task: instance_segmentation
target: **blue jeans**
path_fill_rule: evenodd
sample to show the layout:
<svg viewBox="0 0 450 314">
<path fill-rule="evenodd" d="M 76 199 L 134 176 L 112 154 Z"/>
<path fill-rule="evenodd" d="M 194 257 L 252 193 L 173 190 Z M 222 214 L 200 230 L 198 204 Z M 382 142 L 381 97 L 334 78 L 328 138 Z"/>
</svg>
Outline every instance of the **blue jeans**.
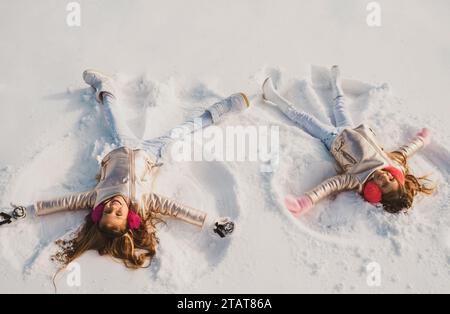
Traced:
<svg viewBox="0 0 450 314">
<path fill-rule="evenodd" d="M 344 101 L 344 97 L 340 96 L 335 99 L 333 110 L 335 121 L 335 126 L 328 125 L 321 122 L 316 118 L 304 112 L 298 111 L 291 104 L 286 104 L 280 107 L 288 118 L 297 124 L 312 136 L 320 140 L 324 143 L 328 150 L 331 150 L 331 147 L 334 141 L 341 131 L 348 127 L 353 128 L 353 122 Z"/>
<path fill-rule="evenodd" d="M 150 139 L 141 139 L 137 138 L 128 126 L 124 118 L 125 116 L 122 114 L 121 105 L 117 103 L 115 97 L 105 93 L 103 94 L 102 109 L 107 123 L 111 131 L 114 143 L 118 146 L 124 146 L 143 149 L 152 154 L 158 158 L 162 158 L 168 145 L 177 140 L 181 140 L 186 136 L 196 131 L 211 125 L 213 124 L 212 116 L 209 111 L 205 111 L 200 117 L 186 121 L 182 124 L 172 129 L 161 137 Z"/>
</svg>

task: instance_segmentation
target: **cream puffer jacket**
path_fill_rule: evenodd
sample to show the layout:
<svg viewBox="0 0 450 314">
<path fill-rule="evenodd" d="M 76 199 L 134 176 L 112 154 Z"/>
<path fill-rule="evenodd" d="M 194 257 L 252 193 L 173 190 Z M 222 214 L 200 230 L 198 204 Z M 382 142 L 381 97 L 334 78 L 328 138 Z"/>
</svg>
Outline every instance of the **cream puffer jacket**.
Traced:
<svg viewBox="0 0 450 314">
<path fill-rule="evenodd" d="M 387 154 L 378 143 L 372 129 L 366 125 L 363 124 L 354 129 L 348 128 L 343 130 L 336 138 L 331 147 L 331 152 L 342 170 L 342 174 L 329 178 L 312 190 L 306 193 L 311 199 L 313 204 L 330 195 L 343 191 L 354 190 L 362 193 L 364 185 L 371 177 L 374 172 L 387 166 L 391 165 L 402 168 L 401 166 L 389 158 Z M 408 144 L 403 146 L 396 150 L 408 158 L 424 146 L 424 142 L 423 137 L 417 136 Z"/>
<path fill-rule="evenodd" d="M 155 172 L 158 167 L 155 159 L 143 150 L 137 149 L 131 149 L 127 147 L 122 147 L 112 151 L 103 158 L 98 178 L 98 183 L 93 191 L 76 194 L 45 201 L 40 201 L 35 204 L 36 214 L 40 216 L 63 211 L 69 210 L 92 209 L 106 200 L 115 196 L 120 195 L 129 200 L 131 206 L 144 220 L 151 212 L 162 215 L 174 217 L 197 226 L 202 227 L 206 219 L 207 214 L 196 209 L 181 204 L 175 201 L 151 192 Z"/>
</svg>

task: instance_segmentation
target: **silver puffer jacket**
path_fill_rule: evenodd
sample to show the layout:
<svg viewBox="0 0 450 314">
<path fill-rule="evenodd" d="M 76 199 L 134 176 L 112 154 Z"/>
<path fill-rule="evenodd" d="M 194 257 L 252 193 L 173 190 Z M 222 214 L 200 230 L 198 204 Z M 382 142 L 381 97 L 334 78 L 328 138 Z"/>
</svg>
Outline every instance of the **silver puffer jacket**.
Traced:
<svg viewBox="0 0 450 314">
<path fill-rule="evenodd" d="M 371 128 L 363 124 L 354 129 L 348 128 L 342 131 L 336 138 L 331 147 L 331 152 L 341 169 L 343 174 L 332 177 L 326 180 L 321 184 L 312 190 L 306 193 L 310 197 L 314 204 L 318 202 L 329 195 L 348 190 L 354 190 L 361 193 L 365 184 L 376 170 L 384 168 L 390 165 L 402 167 L 391 160 L 376 140 L 375 134 Z M 417 136 L 408 144 L 403 146 L 396 150 L 408 158 L 424 146 L 424 141 L 421 136 Z"/>
<path fill-rule="evenodd" d="M 141 217 L 145 218 L 152 212 L 158 214 L 174 217 L 195 225 L 202 227 L 205 221 L 207 215 L 203 212 L 181 204 L 175 201 L 151 192 L 155 172 L 158 167 L 155 159 L 148 155 L 144 150 L 122 147 L 112 151 L 103 158 L 98 178 L 98 183 L 93 191 L 76 194 L 45 201 L 40 201 L 35 204 L 36 212 L 38 216 L 69 210 L 92 209 L 104 201 L 115 196 L 120 195 L 129 201 L 129 206 L 135 210 Z"/>
</svg>

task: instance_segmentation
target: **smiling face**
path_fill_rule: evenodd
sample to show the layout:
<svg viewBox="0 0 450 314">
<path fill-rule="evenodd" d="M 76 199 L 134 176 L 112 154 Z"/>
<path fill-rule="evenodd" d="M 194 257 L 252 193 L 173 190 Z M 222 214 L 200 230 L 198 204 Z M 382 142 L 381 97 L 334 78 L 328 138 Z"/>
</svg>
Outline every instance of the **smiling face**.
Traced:
<svg viewBox="0 0 450 314">
<path fill-rule="evenodd" d="M 399 182 L 397 181 L 391 173 L 385 170 L 376 170 L 373 175 L 373 180 L 378 186 L 381 190 L 383 194 L 386 194 L 394 192 L 399 190 L 400 186 Z"/>
<path fill-rule="evenodd" d="M 127 225 L 127 219 L 129 211 L 129 208 L 123 197 L 117 196 L 107 200 L 104 204 L 104 209 L 102 217 L 98 224 L 100 228 L 115 232 L 121 232 L 125 230 Z"/>
</svg>

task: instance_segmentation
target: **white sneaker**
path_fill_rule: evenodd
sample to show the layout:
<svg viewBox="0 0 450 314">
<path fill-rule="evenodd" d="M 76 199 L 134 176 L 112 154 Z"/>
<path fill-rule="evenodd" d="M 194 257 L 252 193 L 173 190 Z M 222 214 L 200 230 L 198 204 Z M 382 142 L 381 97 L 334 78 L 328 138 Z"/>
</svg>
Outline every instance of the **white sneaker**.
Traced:
<svg viewBox="0 0 450 314">
<path fill-rule="evenodd" d="M 96 90 L 96 99 L 100 104 L 102 101 L 102 93 L 107 93 L 114 97 L 115 92 L 113 83 L 112 78 L 98 71 L 92 69 L 88 69 L 83 72 L 83 78 L 85 82 Z"/>
<path fill-rule="evenodd" d="M 286 114 L 293 108 L 292 104 L 287 100 L 281 96 L 275 88 L 272 80 L 269 76 L 264 82 L 262 86 L 263 96 L 262 96 L 264 101 L 269 104 L 275 107 L 276 107 Z"/>
<path fill-rule="evenodd" d="M 206 110 L 210 112 L 214 123 L 219 122 L 223 117 L 223 115 L 229 112 L 237 112 L 242 111 L 250 106 L 249 98 L 243 93 L 237 93 L 239 94 L 234 94 L 227 98 L 211 106 Z"/>
<path fill-rule="evenodd" d="M 276 103 L 276 101 L 274 101 L 278 98 L 278 94 L 274 86 L 272 79 L 269 76 L 264 82 L 262 86 L 263 95 L 263 99 L 266 101 L 273 102 L 271 103 Z"/>
<path fill-rule="evenodd" d="M 331 86 L 334 99 L 345 96 L 344 95 L 341 80 L 340 70 L 339 66 L 335 65 L 331 67 Z"/>
</svg>

